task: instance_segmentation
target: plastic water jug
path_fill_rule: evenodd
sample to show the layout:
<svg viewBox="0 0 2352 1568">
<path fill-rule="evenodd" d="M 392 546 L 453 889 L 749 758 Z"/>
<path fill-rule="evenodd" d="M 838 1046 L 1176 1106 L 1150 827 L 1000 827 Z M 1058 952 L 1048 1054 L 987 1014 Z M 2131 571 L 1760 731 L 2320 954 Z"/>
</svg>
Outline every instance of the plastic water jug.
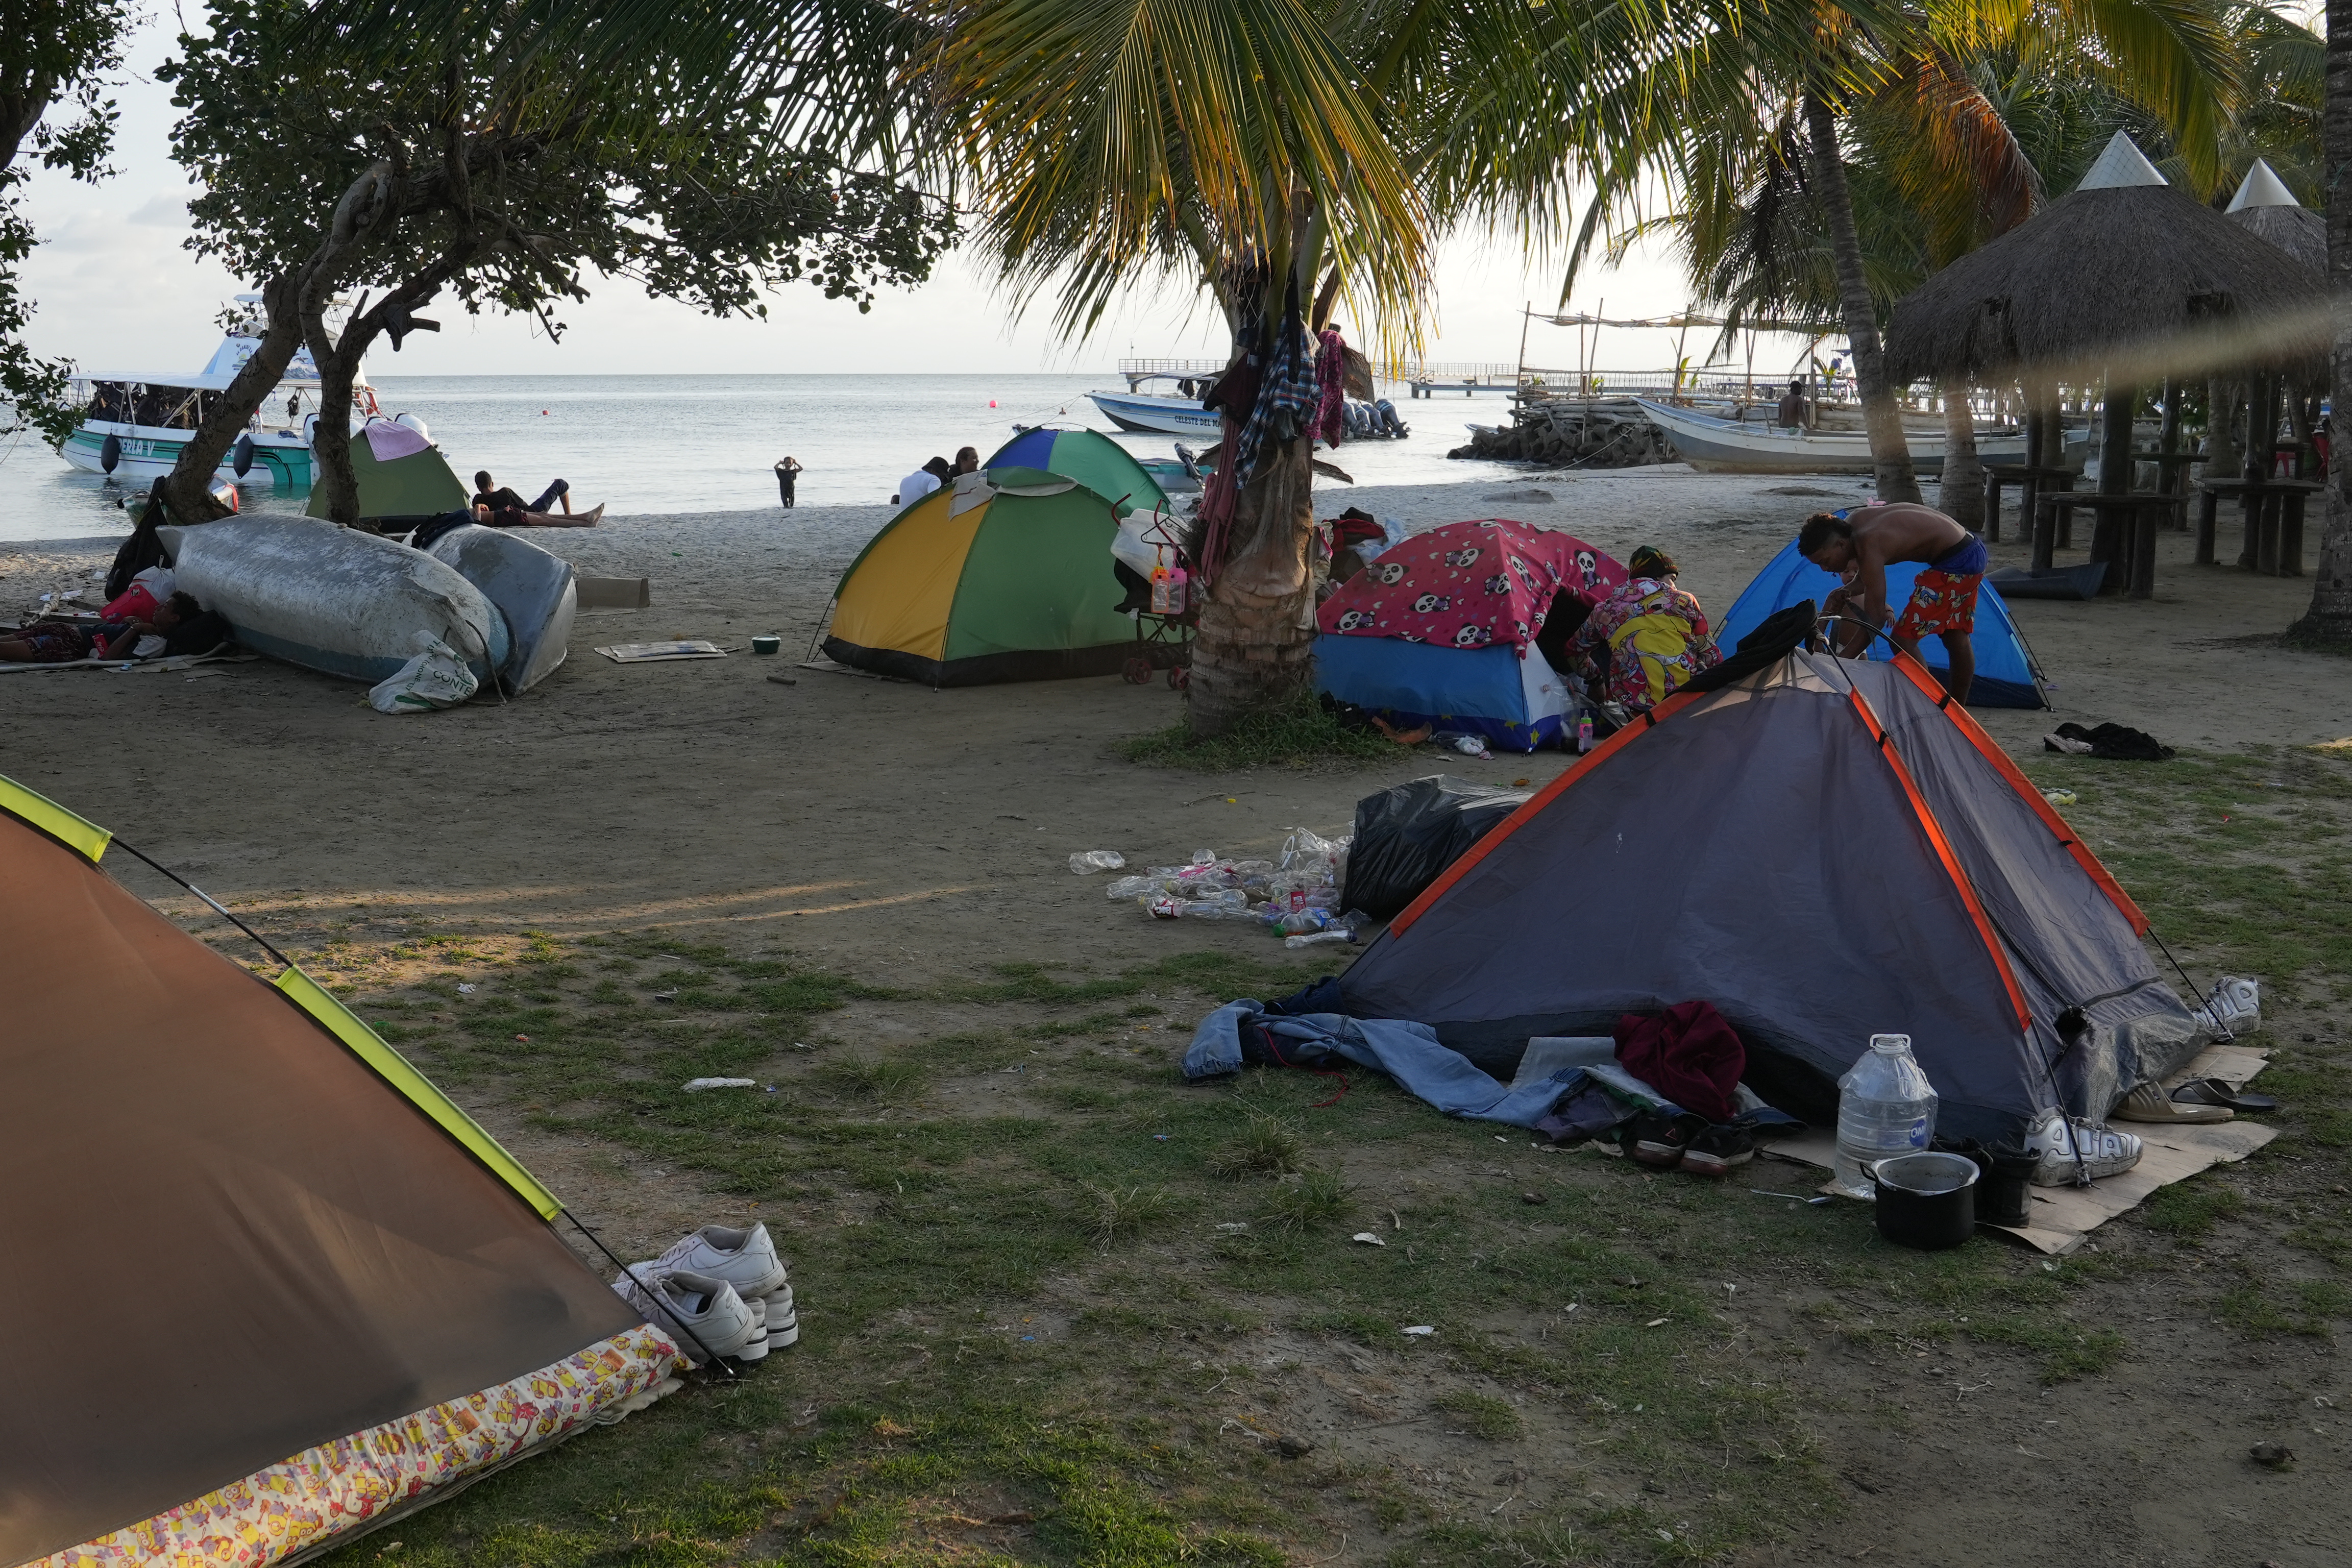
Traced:
<svg viewBox="0 0 2352 1568">
<path fill-rule="evenodd" d="M 1910 1037 L 1901 1033 L 1873 1035 L 1869 1049 L 1841 1080 L 1833 1178 L 1839 1190 L 1852 1196 L 1868 1198 L 1874 1193 L 1865 1167 L 1878 1161 L 1929 1149 L 1939 1099 L 1912 1054 Z"/>
</svg>

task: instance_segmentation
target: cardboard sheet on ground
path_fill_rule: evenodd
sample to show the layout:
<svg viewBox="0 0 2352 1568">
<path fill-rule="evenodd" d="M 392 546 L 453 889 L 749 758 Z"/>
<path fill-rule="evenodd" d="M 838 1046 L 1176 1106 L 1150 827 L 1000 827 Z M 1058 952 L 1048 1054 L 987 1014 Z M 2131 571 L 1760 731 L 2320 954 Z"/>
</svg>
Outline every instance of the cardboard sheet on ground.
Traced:
<svg viewBox="0 0 2352 1568">
<path fill-rule="evenodd" d="M 105 669 L 120 671 L 155 670 L 182 671 L 205 664 L 252 661 L 260 656 L 241 652 L 173 656 L 140 661 L 121 659 L 92 658 L 59 663 L 0 663 L 0 674 L 74 669 Z"/>
<path fill-rule="evenodd" d="M 2114 1125 L 2143 1138 L 2143 1158 L 2131 1171 L 2095 1182 L 2089 1188 L 2032 1186 L 2032 1225 L 2027 1228 L 1985 1226 L 2056 1257 L 2071 1253 L 2101 1224 L 2138 1205 L 2155 1192 L 2220 1163 L 2238 1162 L 2275 1138 L 2277 1129 L 2242 1116 L 2229 1122 L 2191 1125 L 2116 1121 Z M 2267 1066 L 2267 1050 L 2234 1042 L 2210 1047 L 2166 1083 L 2167 1090 L 2191 1079 L 2211 1077 L 2241 1088 Z M 1834 1163 L 1834 1129 L 1816 1129 L 1799 1138 L 1776 1140 L 1768 1146 L 1774 1154 L 1828 1169 Z"/>
<path fill-rule="evenodd" d="M 625 644 L 598 647 L 594 651 L 618 663 L 630 663 L 725 658 L 726 650 L 709 641 L 686 640 L 656 643 Z"/>
</svg>

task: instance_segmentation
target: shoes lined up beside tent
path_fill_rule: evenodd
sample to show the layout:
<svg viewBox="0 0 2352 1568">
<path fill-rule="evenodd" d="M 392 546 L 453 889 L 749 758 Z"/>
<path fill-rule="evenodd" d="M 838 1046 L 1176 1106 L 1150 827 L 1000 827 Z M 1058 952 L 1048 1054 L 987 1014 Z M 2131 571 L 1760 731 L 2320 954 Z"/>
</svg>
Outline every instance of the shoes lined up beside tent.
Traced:
<svg viewBox="0 0 2352 1568">
<path fill-rule="evenodd" d="M 679 1239 L 656 1259 L 633 1264 L 613 1281 L 612 1289 L 655 1324 L 672 1330 L 697 1366 L 714 1356 L 751 1363 L 798 1342 L 797 1309 L 786 1269 L 763 1223 L 745 1228 L 707 1225 Z"/>
</svg>

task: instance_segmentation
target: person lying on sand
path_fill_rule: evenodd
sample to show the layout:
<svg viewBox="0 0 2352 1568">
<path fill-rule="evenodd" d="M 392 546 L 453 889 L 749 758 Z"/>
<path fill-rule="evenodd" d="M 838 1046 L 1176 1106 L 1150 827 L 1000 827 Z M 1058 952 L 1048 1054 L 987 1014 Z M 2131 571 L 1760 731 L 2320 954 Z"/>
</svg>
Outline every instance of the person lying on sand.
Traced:
<svg viewBox="0 0 2352 1568">
<path fill-rule="evenodd" d="M 495 510 L 547 513 L 551 503 L 561 499 L 563 514 L 572 512 L 568 481 L 561 478 L 555 479 L 538 500 L 527 504 L 511 488 L 495 487 L 492 476 L 487 469 L 474 475 L 475 491 L 472 504 L 478 508 L 486 504 Z"/>
<path fill-rule="evenodd" d="M 556 513 L 503 506 L 494 507 L 484 502 L 478 496 L 474 509 L 474 521 L 484 526 L 509 529 L 534 527 L 593 527 L 598 523 L 605 508 L 603 503 L 584 513 Z"/>
<path fill-rule="evenodd" d="M 144 637 L 162 637 L 162 647 L 150 651 L 163 656 L 207 653 L 232 636 L 228 623 L 218 615 L 204 612 L 194 595 L 180 590 L 156 607 L 151 619 L 115 620 L 89 625 L 63 622 L 39 622 L 0 638 L 0 662 L 61 664 L 93 658 L 131 658 Z"/>
<path fill-rule="evenodd" d="M 1971 637 L 1979 590 L 1989 562 L 1985 542 L 1948 515 L 1919 503 L 1894 501 L 1853 509 L 1845 518 L 1817 512 L 1802 525 L 1798 542 L 1800 552 L 1818 566 L 1847 580 L 1823 601 L 1823 614 L 1850 616 L 1854 623 L 1838 626 L 1833 643 L 1841 657 L 1860 658 L 1887 617 L 1885 567 L 1897 562 L 1923 564 L 1902 616 L 1888 635 L 1898 647 L 1916 658 L 1920 641 L 1928 634 L 1940 637 L 1950 662 L 1942 682 L 1954 700 L 1965 706 L 1972 684 L 1974 662 Z"/>
</svg>

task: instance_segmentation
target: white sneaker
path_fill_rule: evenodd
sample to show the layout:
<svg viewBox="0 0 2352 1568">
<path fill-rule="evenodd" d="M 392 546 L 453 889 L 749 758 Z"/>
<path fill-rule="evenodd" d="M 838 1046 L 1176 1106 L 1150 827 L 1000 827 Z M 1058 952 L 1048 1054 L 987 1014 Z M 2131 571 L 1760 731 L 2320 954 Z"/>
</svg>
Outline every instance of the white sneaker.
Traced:
<svg viewBox="0 0 2352 1568">
<path fill-rule="evenodd" d="M 656 1261 L 661 1269 L 690 1271 L 726 1280 L 744 1298 L 769 1295 L 785 1287 L 788 1276 L 763 1224 L 757 1224 L 746 1229 L 712 1225 L 700 1227 L 669 1247 Z"/>
<path fill-rule="evenodd" d="M 704 1364 L 709 1356 L 738 1356 L 758 1338 L 763 1347 L 756 1353 L 764 1354 L 764 1331 L 748 1305 L 728 1281 L 691 1271 L 661 1269 L 656 1263 L 634 1264 L 628 1272 L 614 1281 L 612 1288 L 656 1326 L 669 1333 L 695 1364 Z"/>
<path fill-rule="evenodd" d="M 762 1299 L 766 1314 L 765 1321 L 771 1348 L 786 1348 L 797 1342 L 799 1333 L 793 1289 L 788 1285 Z"/>
<path fill-rule="evenodd" d="M 2035 1185 L 2054 1186 L 2073 1184 L 2084 1176 L 2093 1179 L 2115 1175 L 2136 1166 L 2144 1151 L 2140 1137 L 2082 1119 L 2068 1120 L 2059 1110 L 2045 1112 L 2025 1138 L 2024 1148 L 2039 1156 L 2039 1163 L 2031 1179 Z"/>
</svg>

